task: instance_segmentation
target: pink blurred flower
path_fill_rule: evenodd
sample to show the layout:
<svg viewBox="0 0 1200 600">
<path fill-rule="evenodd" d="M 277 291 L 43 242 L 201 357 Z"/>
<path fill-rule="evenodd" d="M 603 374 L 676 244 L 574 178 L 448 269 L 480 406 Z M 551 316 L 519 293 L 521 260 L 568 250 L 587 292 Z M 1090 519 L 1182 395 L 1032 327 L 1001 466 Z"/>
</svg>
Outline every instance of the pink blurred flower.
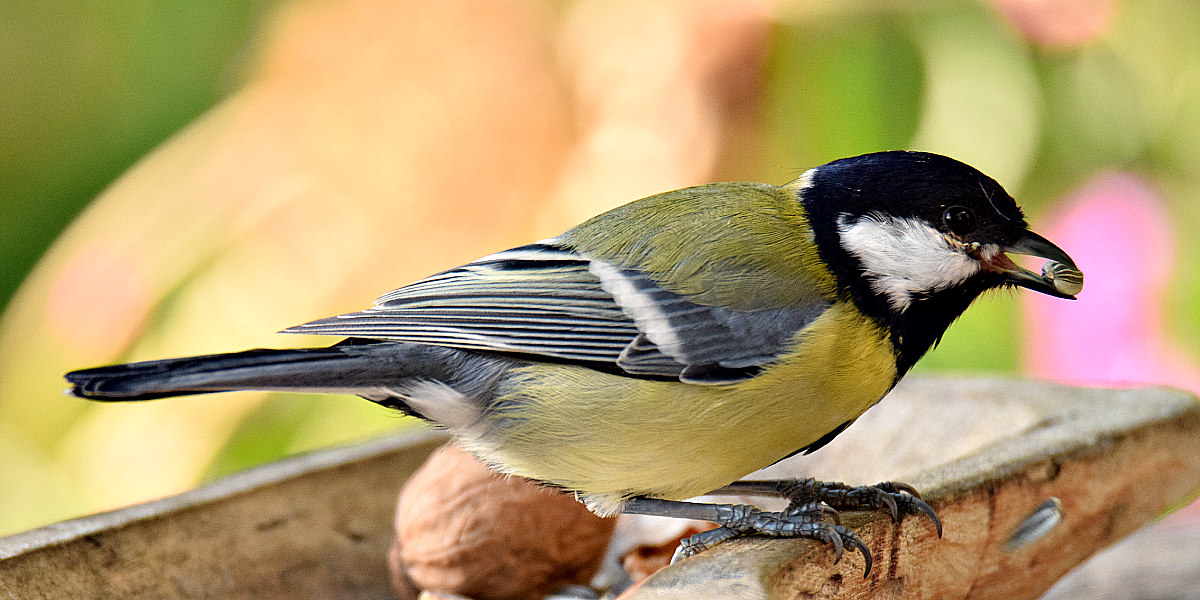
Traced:
<svg viewBox="0 0 1200 600">
<path fill-rule="evenodd" d="M 1150 184 L 1137 176 L 1117 173 L 1099 174 L 1065 200 L 1053 225 L 1043 233 L 1067 251 L 1085 274 L 1085 286 L 1077 302 L 1064 302 L 1044 296 L 1024 295 L 1029 315 L 1026 321 L 1026 372 L 1036 377 L 1077 384 L 1107 385 L 1147 383 L 1169 385 L 1200 393 L 1200 366 L 1172 341 L 1164 314 L 1164 296 L 1174 264 L 1174 237 L 1163 202 Z"/>
<path fill-rule="evenodd" d="M 1097 38 L 1110 28 L 1117 11 L 1117 0 L 992 0 L 991 3 L 998 13 L 1014 27 L 1021 36 L 1031 42 L 1048 47 L 1059 48 L 1079 46 Z"/>
</svg>

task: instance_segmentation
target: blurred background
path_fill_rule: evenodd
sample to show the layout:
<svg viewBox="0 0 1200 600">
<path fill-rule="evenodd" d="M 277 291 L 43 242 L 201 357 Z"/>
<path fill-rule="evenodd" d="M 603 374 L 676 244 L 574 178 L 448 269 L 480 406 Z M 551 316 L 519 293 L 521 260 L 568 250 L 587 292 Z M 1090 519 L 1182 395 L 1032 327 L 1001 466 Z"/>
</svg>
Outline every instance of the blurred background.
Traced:
<svg viewBox="0 0 1200 600">
<path fill-rule="evenodd" d="M 305 320 L 360 309 L 391 288 L 494 251 L 551 236 L 598 212 L 652 193 L 720 179 L 783 183 L 832 158 L 907 147 L 952 155 L 995 177 L 1022 203 L 1034 228 L 1069 251 L 1087 275 L 1087 287 L 1074 304 L 1025 294 L 994 294 L 969 311 L 917 370 L 1023 375 L 1093 385 L 1160 383 L 1200 391 L 1200 273 L 1198 228 L 1200 219 L 1200 4 L 1190 0 L 791 1 L 631 0 L 393 2 L 386 0 L 75 2 L 8 1 L 0 5 L 0 154 L 0 535 L 181 491 L 211 478 L 285 455 L 414 426 L 360 398 L 238 394 L 182 398 L 160 403 L 97 405 L 62 396 L 62 372 L 103 363 L 327 341 L 272 333 Z"/>
</svg>

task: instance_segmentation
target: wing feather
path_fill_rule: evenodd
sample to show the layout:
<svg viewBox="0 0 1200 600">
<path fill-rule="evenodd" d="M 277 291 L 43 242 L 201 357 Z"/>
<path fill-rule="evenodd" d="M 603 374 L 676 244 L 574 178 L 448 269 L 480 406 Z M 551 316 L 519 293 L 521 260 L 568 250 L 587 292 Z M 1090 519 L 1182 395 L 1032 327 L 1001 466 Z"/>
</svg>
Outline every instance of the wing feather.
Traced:
<svg viewBox="0 0 1200 600">
<path fill-rule="evenodd" d="M 694 383 L 727 383 L 744 379 L 772 360 L 794 335 L 829 305 L 818 301 L 802 307 L 748 312 L 698 304 L 681 295 L 661 288 L 640 272 L 593 260 L 549 241 L 504 251 L 384 294 L 370 309 L 315 321 L 287 329 L 286 333 L 327 334 L 529 354 L 591 364 L 606 363 L 634 376 L 675 377 Z"/>
</svg>

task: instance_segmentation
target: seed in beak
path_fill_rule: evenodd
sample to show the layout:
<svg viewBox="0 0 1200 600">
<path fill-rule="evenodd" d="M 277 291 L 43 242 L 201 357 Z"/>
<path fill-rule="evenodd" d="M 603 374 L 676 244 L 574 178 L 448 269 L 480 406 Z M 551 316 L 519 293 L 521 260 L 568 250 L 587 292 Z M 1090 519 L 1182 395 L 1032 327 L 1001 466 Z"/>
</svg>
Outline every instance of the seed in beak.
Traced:
<svg viewBox="0 0 1200 600">
<path fill-rule="evenodd" d="M 1055 261 L 1047 261 L 1042 268 L 1042 275 L 1045 280 L 1053 285 L 1055 289 L 1061 293 L 1073 296 L 1081 292 L 1083 285 L 1083 273 L 1077 269 Z"/>
</svg>

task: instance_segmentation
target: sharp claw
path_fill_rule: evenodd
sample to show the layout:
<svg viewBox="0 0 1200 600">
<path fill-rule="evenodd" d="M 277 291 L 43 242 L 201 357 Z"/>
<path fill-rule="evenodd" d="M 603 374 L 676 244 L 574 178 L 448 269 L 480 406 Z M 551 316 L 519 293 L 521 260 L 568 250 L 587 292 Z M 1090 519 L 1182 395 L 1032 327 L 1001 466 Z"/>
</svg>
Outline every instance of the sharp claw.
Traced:
<svg viewBox="0 0 1200 600">
<path fill-rule="evenodd" d="M 929 517 L 934 524 L 939 540 L 942 536 L 943 528 L 941 520 L 936 514 L 932 507 L 923 501 L 917 500 L 914 504 L 916 508 L 928 517 Z"/>
<path fill-rule="evenodd" d="M 824 514 L 828 515 L 833 521 L 837 525 L 841 525 L 840 513 L 835 509 L 826 505 L 822 505 Z"/>
<path fill-rule="evenodd" d="M 938 537 L 941 538 L 943 529 L 941 521 L 932 507 L 927 503 L 921 499 L 920 495 L 915 488 L 908 484 L 900 482 L 885 482 L 875 487 L 895 493 L 904 493 L 912 497 L 906 504 L 910 510 L 914 508 L 928 517 L 933 523 L 937 532 Z M 894 498 L 884 494 L 885 501 L 890 509 L 894 503 Z M 893 511 L 893 516 L 895 520 L 895 514 Z"/>
<path fill-rule="evenodd" d="M 901 482 L 888 482 L 888 485 L 893 492 L 903 492 L 915 497 L 917 499 L 922 498 L 917 490 L 909 484 Z"/>
<path fill-rule="evenodd" d="M 858 539 L 854 539 L 852 545 L 855 549 L 859 550 L 863 557 L 865 562 L 864 575 L 864 579 L 868 577 L 872 568 L 873 560 L 871 553 L 864 543 Z"/>
<path fill-rule="evenodd" d="M 884 492 L 880 496 L 881 500 L 888 510 L 889 511 L 894 522 L 900 522 L 900 513 L 896 501 L 890 493 Z"/>
<path fill-rule="evenodd" d="M 834 564 L 837 564 L 842 558 L 844 550 L 844 544 L 840 532 L 835 530 L 830 537 L 835 551 L 835 557 Z"/>
</svg>

